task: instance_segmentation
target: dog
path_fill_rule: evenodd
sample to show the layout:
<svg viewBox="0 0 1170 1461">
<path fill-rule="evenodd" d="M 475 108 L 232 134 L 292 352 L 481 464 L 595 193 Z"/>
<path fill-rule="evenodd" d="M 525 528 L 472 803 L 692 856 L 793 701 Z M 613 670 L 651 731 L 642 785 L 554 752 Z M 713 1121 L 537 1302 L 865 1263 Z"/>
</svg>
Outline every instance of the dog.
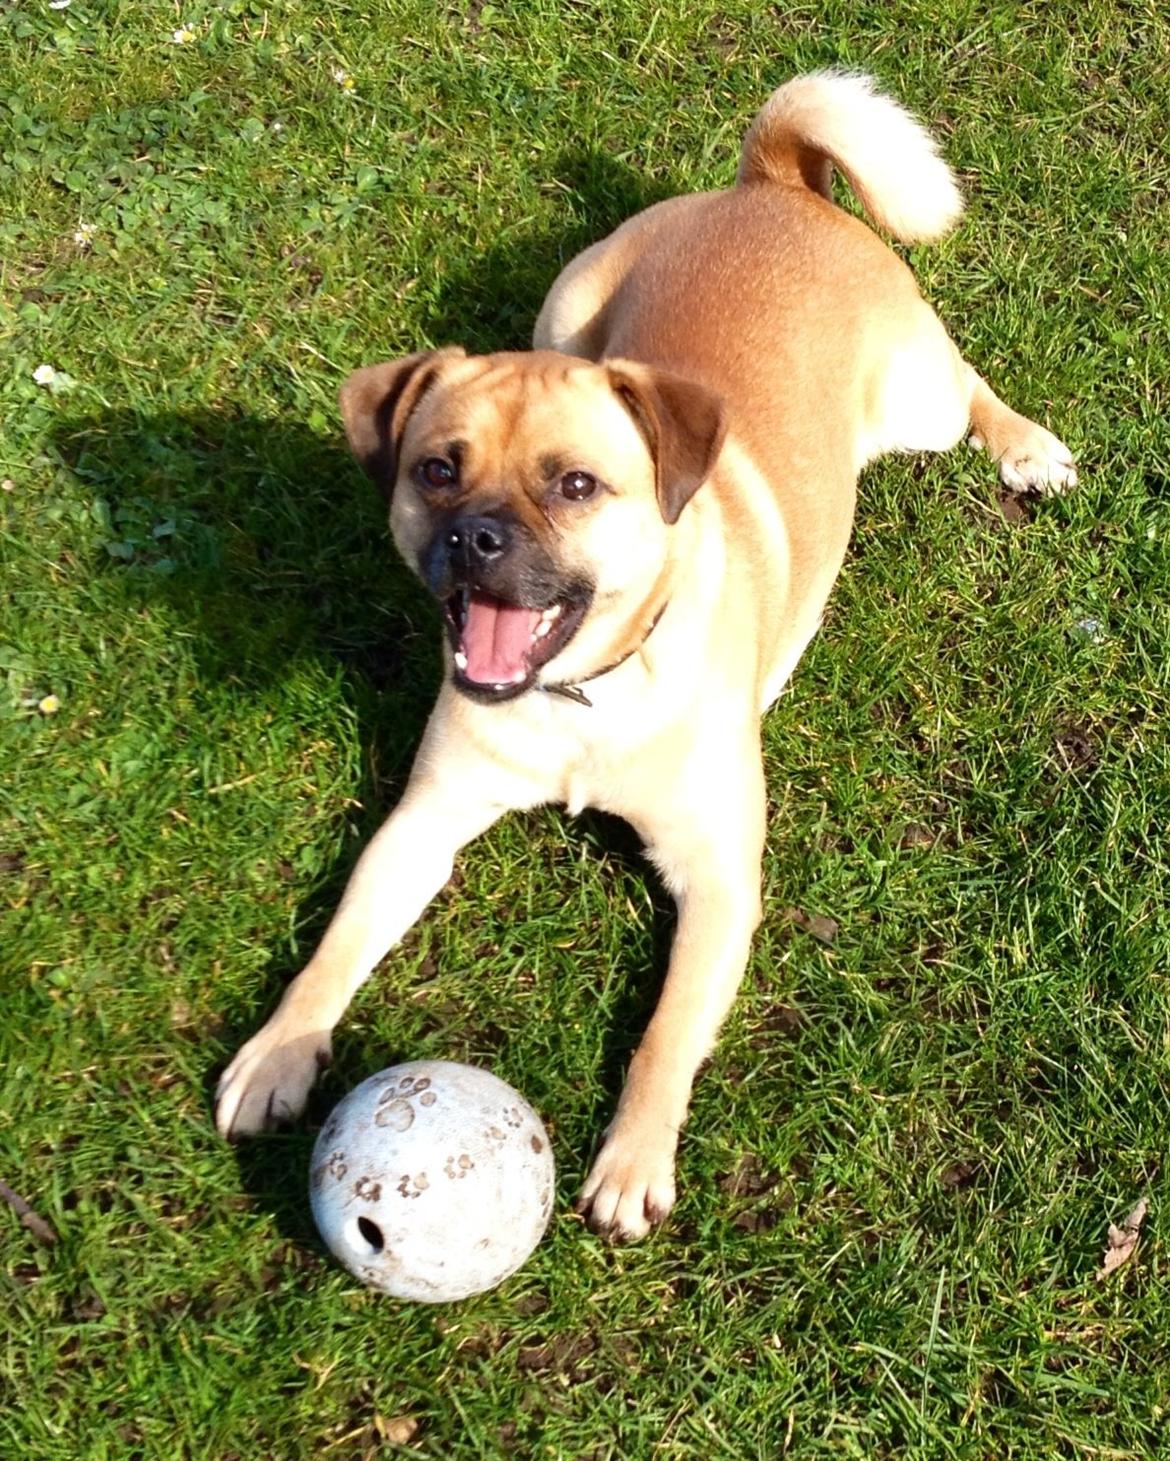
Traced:
<svg viewBox="0 0 1170 1461">
<path fill-rule="evenodd" d="M 865 77 L 823 72 L 792 79 L 769 98 L 747 132 L 733 189 L 670 199 L 646 209 L 572 261 L 556 280 L 535 324 L 533 351 L 472 357 L 451 347 L 357 370 L 342 385 L 340 406 L 353 454 L 386 496 L 394 544 L 441 605 L 446 626 L 444 679 L 401 802 L 364 851 L 320 946 L 268 1022 L 239 1052 L 219 1082 L 217 1127 L 234 1139 L 298 1116 L 330 1049 L 331 1032 L 358 987 L 448 880 L 457 851 L 508 811 L 552 802 L 613 812 L 633 825 L 678 909 L 666 982 L 577 1205 L 596 1230 L 621 1241 L 640 1238 L 672 1208 L 676 1150 L 697 1069 L 710 1051 L 742 977 L 758 919 L 766 815 L 759 718 L 785 686 L 819 622 L 849 543 L 859 472 L 882 453 L 944 451 L 967 436 L 997 463 L 1001 480 L 1014 491 L 1059 492 L 1077 481 L 1072 456 L 1052 433 L 1008 408 L 963 359 L 902 261 L 870 228 L 832 202 L 832 170 L 840 170 L 872 221 L 902 242 L 935 240 L 955 223 L 963 206 L 952 175 L 925 130 Z"/>
</svg>

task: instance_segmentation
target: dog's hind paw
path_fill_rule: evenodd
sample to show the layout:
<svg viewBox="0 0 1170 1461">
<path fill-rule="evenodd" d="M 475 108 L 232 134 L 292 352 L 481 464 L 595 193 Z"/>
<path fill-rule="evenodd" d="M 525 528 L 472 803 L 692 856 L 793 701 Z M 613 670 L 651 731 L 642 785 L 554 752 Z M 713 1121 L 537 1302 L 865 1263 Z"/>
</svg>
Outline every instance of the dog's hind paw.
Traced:
<svg viewBox="0 0 1170 1461">
<path fill-rule="evenodd" d="M 606 1140 L 593 1165 L 575 1209 L 585 1216 L 591 1229 L 614 1242 L 631 1242 L 642 1238 L 669 1214 L 675 1199 L 673 1141 L 664 1150 L 662 1145 L 625 1137 L 617 1130 Z"/>
<path fill-rule="evenodd" d="M 1077 485 L 1078 476 L 1074 460 L 1070 451 L 1053 433 L 1036 423 L 1012 413 L 1017 423 L 1006 442 L 988 443 L 977 429 L 968 438 L 969 446 L 986 449 L 995 457 L 1001 482 L 1012 491 L 1019 493 L 1034 492 L 1043 495 L 1058 495 Z"/>
<path fill-rule="evenodd" d="M 330 1062 L 330 1032 L 313 1031 L 289 1036 L 280 1027 L 277 1015 L 243 1046 L 220 1078 L 217 1093 L 216 1125 L 223 1138 L 235 1140 L 286 1124 L 302 1114 L 310 1091 L 321 1069 Z"/>
</svg>

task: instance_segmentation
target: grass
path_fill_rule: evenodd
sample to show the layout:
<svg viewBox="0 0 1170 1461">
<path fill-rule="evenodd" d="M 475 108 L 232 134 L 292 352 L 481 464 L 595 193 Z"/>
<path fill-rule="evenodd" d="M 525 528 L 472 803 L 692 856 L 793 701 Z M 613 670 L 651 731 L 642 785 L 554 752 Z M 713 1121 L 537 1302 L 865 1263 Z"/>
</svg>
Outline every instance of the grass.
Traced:
<svg viewBox="0 0 1170 1461">
<path fill-rule="evenodd" d="M 1170 1123 L 1168 625 L 1166 135 L 1170 26 L 1154 3 L 685 4 L 198 4 L 74 3 L 0 7 L 0 333 L 3 337 L 0 876 L 0 1173 L 60 1234 L 49 1248 L 3 1210 L 1 1452 L 31 1458 L 367 1457 L 396 1446 L 430 1457 L 1146 1457 L 1170 1453 L 1165 1154 Z M 670 923 L 628 840 L 602 821 L 549 811 L 504 823 L 462 857 L 457 881 L 356 1001 L 307 1124 L 232 1151 L 214 1138 L 209 1097 L 218 1071 L 313 945 L 361 845 L 397 795 L 436 680 L 435 617 L 392 558 L 377 503 L 342 448 L 333 402 L 353 365 L 453 339 L 479 349 L 520 345 L 561 262 L 649 200 L 730 181 L 741 131 L 771 86 L 824 63 L 866 66 L 931 124 L 967 181 L 971 209 L 958 235 L 912 261 L 967 354 L 1017 408 L 1051 422 L 1084 463 L 1077 494 L 1006 516 L 984 461 L 968 455 L 884 462 L 864 480 L 855 546 L 818 639 L 765 729 L 772 808 L 766 916 L 742 996 L 698 1092 L 681 1154 L 681 1201 L 667 1229 L 636 1249 L 611 1251 L 568 1214 L 660 973 Z M 443 1310 L 403 1307 L 355 1287 L 313 1237 L 304 1186 L 314 1127 L 343 1091 L 396 1057 L 482 1060 L 524 1089 L 551 1125 L 559 1167 L 558 1218 L 531 1263 L 498 1292 Z M 1136 1257 L 1106 1283 L 1094 1279 L 1107 1231 L 1144 1192 L 1152 1206 Z M 827 944 L 785 909 L 836 921 Z"/>
</svg>

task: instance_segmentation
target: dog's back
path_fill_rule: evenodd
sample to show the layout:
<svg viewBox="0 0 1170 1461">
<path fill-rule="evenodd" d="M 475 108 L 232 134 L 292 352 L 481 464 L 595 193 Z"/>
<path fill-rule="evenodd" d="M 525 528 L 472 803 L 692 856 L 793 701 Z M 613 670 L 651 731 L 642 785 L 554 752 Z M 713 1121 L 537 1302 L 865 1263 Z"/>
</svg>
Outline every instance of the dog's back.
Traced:
<svg viewBox="0 0 1170 1461">
<path fill-rule="evenodd" d="M 912 274 L 869 228 L 831 201 L 831 171 L 840 169 L 874 221 L 903 241 L 938 237 L 956 221 L 962 204 L 952 176 L 925 130 L 863 77 L 818 72 L 786 83 L 764 104 L 745 136 L 735 189 L 673 198 L 641 213 L 575 260 L 556 283 L 537 323 L 536 344 L 591 358 L 622 356 L 670 368 L 729 396 L 750 449 L 789 460 L 806 455 L 814 439 L 850 474 L 859 466 L 841 430 L 842 421 L 864 413 L 875 376 L 885 372 L 883 316 L 899 322 L 923 306 Z"/>
</svg>

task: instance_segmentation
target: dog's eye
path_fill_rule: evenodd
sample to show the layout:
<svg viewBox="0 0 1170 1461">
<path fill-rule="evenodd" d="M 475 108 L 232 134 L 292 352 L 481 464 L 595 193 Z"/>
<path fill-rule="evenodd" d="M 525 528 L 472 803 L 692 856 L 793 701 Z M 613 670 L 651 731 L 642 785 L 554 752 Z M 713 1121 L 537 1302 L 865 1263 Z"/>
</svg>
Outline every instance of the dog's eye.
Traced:
<svg viewBox="0 0 1170 1461">
<path fill-rule="evenodd" d="M 581 501 L 593 495 L 598 485 L 597 480 L 589 473 L 582 471 L 571 471 L 562 477 L 560 483 L 561 494 L 567 499 L 573 501 Z"/>
<path fill-rule="evenodd" d="M 434 457 L 423 460 L 418 469 L 418 474 L 421 481 L 427 486 L 434 488 L 439 488 L 450 485 L 456 481 L 456 471 L 452 464 L 441 458 Z"/>
</svg>

